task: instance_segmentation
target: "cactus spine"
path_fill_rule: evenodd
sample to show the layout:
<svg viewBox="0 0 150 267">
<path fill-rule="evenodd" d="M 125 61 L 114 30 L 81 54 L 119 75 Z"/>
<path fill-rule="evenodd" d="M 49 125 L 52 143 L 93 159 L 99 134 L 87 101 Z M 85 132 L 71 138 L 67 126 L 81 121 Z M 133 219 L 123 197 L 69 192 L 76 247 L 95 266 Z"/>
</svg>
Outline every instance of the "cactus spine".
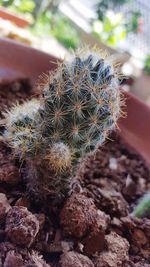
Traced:
<svg viewBox="0 0 150 267">
<path fill-rule="evenodd" d="M 49 75 L 45 75 L 44 81 L 42 85 L 42 94 L 40 103 L 28 102 L 31 109 L 30 113 L 25 107 L 26 103 L 22 106 L 13 108 L 6 116 L 6 136 L 17 154 L 17 153 L 26 160 L 28 167 L 28 184 L 31 191 L 32 188 L 32 194 L 44 196 L 58 194 L 63 195 L 68 189 L 67 181 L 70 183 L 69 179 L 72 168 L 76 163 L 77 159 L 103 143 L 110 131 L 114 128 L 121 113 L 121 98 L 118 83 L 118 75 L 112 63 L 110 63 L 108 58 L 104 59 L 98 51 L 83 51 L 75 54 L 70 60 L 66 60 L 58 65 L 57 70 Z"/>
</svg>

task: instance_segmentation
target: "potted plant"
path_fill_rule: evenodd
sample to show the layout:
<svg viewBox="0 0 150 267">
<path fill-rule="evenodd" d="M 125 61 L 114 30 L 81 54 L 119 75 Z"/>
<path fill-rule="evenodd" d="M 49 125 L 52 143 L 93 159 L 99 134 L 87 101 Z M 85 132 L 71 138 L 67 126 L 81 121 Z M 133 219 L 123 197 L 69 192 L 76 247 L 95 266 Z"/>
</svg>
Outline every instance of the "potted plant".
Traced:
<svg viewBox="0 0 150 267">
<path fill-rule="evenodd" d="M 140 98 L 148 103 L 149 102 L 150 92 L 150 61 L 150 55 L 148 54 L 145 59 L 144 64 L 143 71 L 142 71 L 140 76 L 136 79 L 132 87 L 131 86 L 131 91 Z"/>
<path fill-rule="evenodd" d="M 3 266 L 58 266 L 64 267 L 79 266 L 83 267 L 122 266 L 147 266 L 149 258 L 149 238 L 150 220 L 146 216 L 144 220 L 135 218 L 131 213 L 140 197 L 148 190 L 149 178 L 149 171 L 142 157 L 146 160 L 147 164 L 150 162 L 149 125 L 143 122 L 144 118 L 150 119 L 150 112 L 148 107 L 130 95 L 126 95 L 127 117 L 121 119 L 119 124 L 120 136 L 112 135 L 111 140 L 102 145 L 106 134 L 114 125 L 120 113 L 120 92 L 117 82 L 117 75 L 108 61 L 100 56 L 97 62 L 97 52 L 91 52 L 78 54 L 69 61 L 58 63 L 59 67 L 53 74 L 47 73 L 39 84 L 42 89 L 42 95 L 31 97 L 33 93 L 27 79 L 33 84 L 41 72 L 56 68 L 57 59 L 44 53 L 11 41 L 1 40 L 0 45 L 0 52 L 3 59 L 1 65 L 1 93 L 6 112 L 3 116 L 1 144 L 0 203 L 0 221 L 1 225 L 0 240 L 0 255 Z M 20 101 L 28 99 L 23 105 L 16 105 L 7 110 L 14 97 Z M 95 145 L 100 142 L 96 151 L 85 155 L 83 159 L 78 160 L 84 152 Z M 78 135 L 76 121 L 82 121 L 82 135 Z M 96 113 L 91 117 L 96 106 L 99 116 L 95 121 Z M 142 124 L 138 125 L 139 113 Z M 81 105 L 84 112 L 81 115 Z M 132 151 L 133 147 L 138 152 Z M 95 127 L 98 122 L 99 128 Z"/>
</svg>

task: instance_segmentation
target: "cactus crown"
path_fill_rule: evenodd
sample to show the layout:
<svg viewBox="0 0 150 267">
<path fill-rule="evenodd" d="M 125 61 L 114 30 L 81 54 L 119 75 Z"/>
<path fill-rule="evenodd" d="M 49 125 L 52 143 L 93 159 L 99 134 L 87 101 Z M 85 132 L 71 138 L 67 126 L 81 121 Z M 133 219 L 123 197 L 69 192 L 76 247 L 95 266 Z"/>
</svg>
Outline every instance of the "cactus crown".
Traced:
<svg viewBox="0 0 150 267">
<path fill-rule="evenodd" d="M 113 129 L 120 115 L 120 92 L 118 88 L 118 78 L 112 66 L 105 60 L 94 53 L 77 55 L 70 61 L 64 61 L 58 68 L 54 75 L 48 76 L 46 84 L 44 84 L 43 97 L 43 108 L 41 113 L 42 121 L 41 130 L 42 128 L 42 135 L 49 139 L 49 143 L 58 142 L 62 142 L 68 145 L 73 151 L 77 152 L 81 155 L 88 151 L 92 150 L 98 144 L 102 144 L 104 141 L 109 131 Z"/>
</svg>

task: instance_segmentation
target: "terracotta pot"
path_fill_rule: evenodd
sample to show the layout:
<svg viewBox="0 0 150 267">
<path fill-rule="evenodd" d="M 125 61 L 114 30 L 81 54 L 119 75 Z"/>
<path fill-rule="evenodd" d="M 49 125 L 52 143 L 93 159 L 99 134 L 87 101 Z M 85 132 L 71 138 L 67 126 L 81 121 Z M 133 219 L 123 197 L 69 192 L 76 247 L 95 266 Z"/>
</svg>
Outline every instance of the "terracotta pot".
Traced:
<svg viewBox="0 0 150 267">
<path fill-rule="evenodd" d="M 145 101 L 149 101 L 148 100 L 150 97 L 150 75 L 146 75 L 145 73 L 142 73 L 135 81 L 131 87 L 131 92 L 132 92 L 141 99 Z"/>
<path fill-rule="evenodd" d="M 21 44 L 5 39 L 0 39 L 0 59 L 1 57 L 0 66 L 0 77 L 1 81 L 14 79 L 14 78 L 22 76 L 25 77 L 25 76 L 30 78 L 33 85 L 37 80 L 38 76 L 43 72 L 54 69 L 56 65 L 57 58 L 48 54 L 42 52 Z M 150 142 L 149 138 L 150 134 L 150 107 L 146 106 L 143 102 L 139 100 L 134 96 L 128 93 L 124 93 L 126 100 L 126 110 L 127 116 L 119 121 L 120 134 L 130 147 L 131 145 L 136 151 L 142 155 L 148 165 L 150 165 Z"/>
</svg>

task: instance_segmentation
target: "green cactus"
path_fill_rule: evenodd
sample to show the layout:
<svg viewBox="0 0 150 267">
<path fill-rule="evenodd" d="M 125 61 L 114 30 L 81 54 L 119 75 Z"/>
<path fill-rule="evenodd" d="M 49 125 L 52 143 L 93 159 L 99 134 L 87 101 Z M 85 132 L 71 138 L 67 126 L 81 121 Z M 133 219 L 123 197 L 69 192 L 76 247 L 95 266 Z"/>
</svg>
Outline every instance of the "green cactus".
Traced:
<svg viewBox="0 0 150 267">
<path fill-rule="evenodd" d="M 102 144 L 111 130 L 115 128 L 118 118 L 120 117 L 122 100 L 118 84 L 118 74 L 112 63 L 109 62 L 109 58 L 104 59 L 98 51 L 84 51 L 77 53 L 70 59 L 59 64 L 57 70 L 49 75 L 45 75 L 46 78 L 41 86 L 42 92 L 41 100 L 31 106 L 30 113 L 24 106 L 32 102 L 26 103 L 22 106 L 14 108 L 6 115 L 6 136 L 14 150 L 26 160 L 27 166 L 27 180 L 28 186 L 33 195 L 45 197 L 48 195 L 64 195 L 67 190 L 70 183 L 70 176 L 78 158 Z"/>
<path fill-rule="evenodd" d="M 102 144 L 104 141 L 109 131 L 113 129 L 120 114 L 120 93 L 118 89 L 118 79 L 112 67 L 103 58 L 99 58 L 95 53 L 87 55 L 75 56 L 72 61 L 64 62 L 58 69 L 55 75 L 48 79 L 48 83 L 44 90 L 44 106 L 42 116 L 44 118 L 43 123 L 43 130 L 42 134 L 46 135 L 50 142 L 60 142 L 60 140 L 66 144 L 81 155 L 94 148 L 98 144 Z"/>
<path fill-rule="evenodd" d="M 28 101 L 21 105 L 17 104 L 13 106 L 11 110 L 6 113 L 4 113 L 5 121 L 6 121 L 5 125 L 6 125 L 5 137 L 11 146 L 15 155 L 19 155 L 20 158 L 23 159 L 27 153 L 34 153 L 35 155 L 35 147 L 34 147 L 39 138 L 38 137 L 38 132 L 36 131 L 34 126 L 39 112 L 40 106 L 40 101 L 36 99 L 32 99 L 31 101 Z"/>
<path fill-rule="evenodd" d="M 135 208 L 132 214 L 133 216 L 138 217 L 143 217 L 146 213 L 150 211 L 150 192 L 146 194 L 145 194 L 141 200 L 140 199 L 139 203 Z"/>
</svg>

